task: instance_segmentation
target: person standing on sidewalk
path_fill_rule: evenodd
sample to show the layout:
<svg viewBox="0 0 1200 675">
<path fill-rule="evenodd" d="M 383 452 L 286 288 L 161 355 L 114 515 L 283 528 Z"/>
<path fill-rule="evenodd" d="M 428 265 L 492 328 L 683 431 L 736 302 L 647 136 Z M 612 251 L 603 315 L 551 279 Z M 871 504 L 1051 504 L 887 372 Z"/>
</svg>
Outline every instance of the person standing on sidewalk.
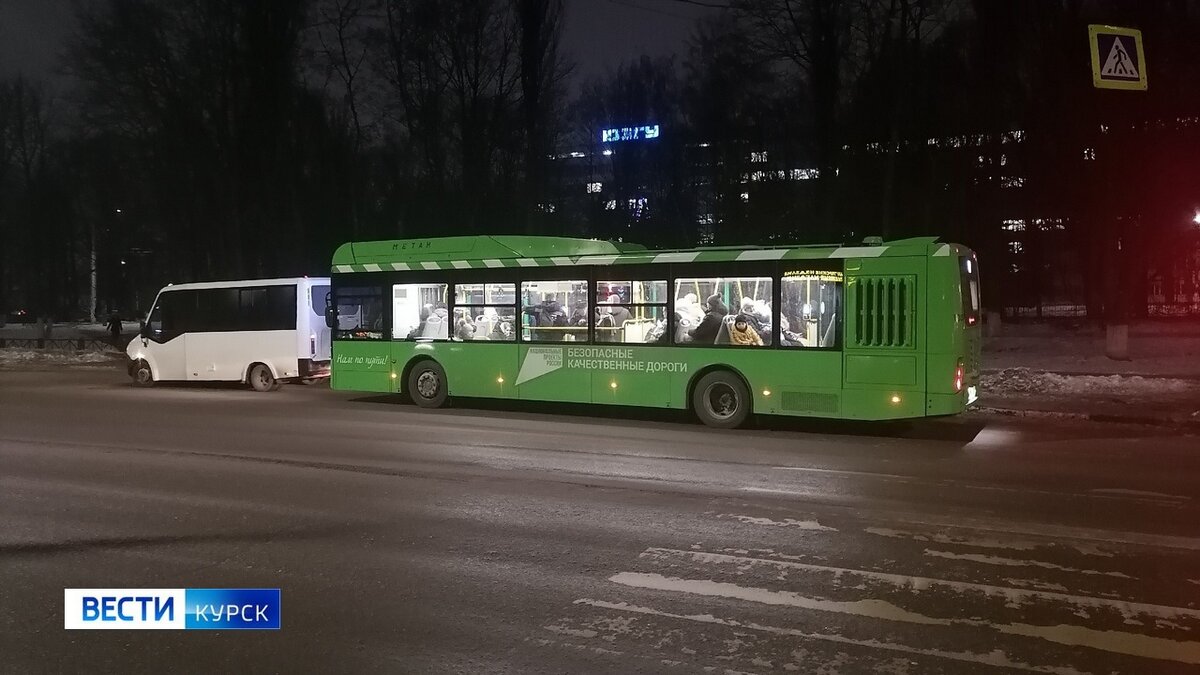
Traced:
<svg viewBox="0 0 1200 675">
<path fill-rule="evenodd" d="M 114 346 L 121 347 L 120 343 L 122 334 L 122 324 L 120 316 L 117 312 L 112 312 L 107 322 L 106 326 L 110 333 Z"/>
</svg>

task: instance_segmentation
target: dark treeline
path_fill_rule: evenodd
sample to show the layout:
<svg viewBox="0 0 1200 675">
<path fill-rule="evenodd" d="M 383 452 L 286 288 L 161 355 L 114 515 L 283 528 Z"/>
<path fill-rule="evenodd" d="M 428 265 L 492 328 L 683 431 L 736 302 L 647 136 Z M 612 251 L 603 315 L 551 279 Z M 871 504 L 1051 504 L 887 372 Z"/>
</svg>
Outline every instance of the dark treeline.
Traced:
<svg viewBox="0 0 1200 675">
<path fill-rule="evenodd" d="M 1200 203 L 1200 2 L 1193 0 L 734 0 L 698 23 L 681 57 L 635 59 L 592 81 L 577 82 L 562 43 L 564 0 L 103 0 L 80 5 L 76 33 L 63 53 L 70 89 L 51 98 L 43 84 L 17 77 L 0 84 L 0 309 L 74 315 L 147 303 L 149 291 L 169 281 L 324 273 L 331 252 L 341 241 L 454 234 L 527 233 L 620 238 L 660 246 L 852 241 L 867 236 L 941 235 L 979 249 L 993 304 L 1032 306 L 1061 300 L 1088 305 L 1091 311 L 1123 312 L 1108 297 L 1144 298 L 1164 282 L 1175 292 L 1200 263 L 1180 261 L 1180 252 L 1196 243 L 1189 219 Z M 1144 31 L 1151 86 L 1148 92 L 1097 91 L 1091 86 L 1087 24 L 1129 25 Z M 600 129 L 658 123 L 661 138 L 602 149 Z"/>
</svg>

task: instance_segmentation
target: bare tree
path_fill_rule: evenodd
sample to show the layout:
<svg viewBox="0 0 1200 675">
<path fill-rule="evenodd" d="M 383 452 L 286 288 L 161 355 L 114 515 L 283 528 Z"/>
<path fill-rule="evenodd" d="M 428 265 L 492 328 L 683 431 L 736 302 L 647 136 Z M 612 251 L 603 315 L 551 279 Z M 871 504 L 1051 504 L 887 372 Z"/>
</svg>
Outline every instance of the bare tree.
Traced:
<svg viewBox="0 0 1200 675">
<path fill-rule="evenodd" d="M 808 106 L 811 111 L 811 139 L 822 188 L 817 195 L 817 210 L 823 231 L 833 231 L 833 189 L 841 140 L 838 111 L 843 95 L 843 77 L 850 52 L 850 37 L 853 20 L 852 7 L 841 0 L 736 0 L 732 6 L 748 27 L 747 33 L 751 48 L 783 65 L 796 69 L 804 79 Z"/>
<path fill-rule="evenodd" d="M 553 134 L 551 114 L 558 85 L 565 77 L 567 70 L 560 56 L 559 48 L 563 19 L 563 0 L 517 0 L 517 10 L 519 23 L 521 106 L 525 135 L 525 178 L 528 195 L 525 206 L 528 219 L 535 213 L 536 204 L 545 201 L 547 155 L 553 144 Z M 532 231 L 532 221 L 526 224 Z"/>
</svg>

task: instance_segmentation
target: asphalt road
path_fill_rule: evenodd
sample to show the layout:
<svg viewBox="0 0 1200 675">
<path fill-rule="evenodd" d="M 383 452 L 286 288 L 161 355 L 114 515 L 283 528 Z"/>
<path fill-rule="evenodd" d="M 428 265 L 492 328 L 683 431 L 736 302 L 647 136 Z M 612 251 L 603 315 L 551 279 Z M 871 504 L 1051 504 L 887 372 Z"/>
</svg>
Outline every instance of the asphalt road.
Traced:
<svg viewBox="0 0 1200 675">
<path fill-rule="evenodd" d="M 1200 439 L 1161 430 L 1112 426 L 987 420 L 928 423 L 911 428 L 796 425 L 723 433 L 678 420 L 561 414 L 475 405 L 431 413 L 391 400 L 296 385 L 265 395 L 234 387 L 184 386 L 132 389 L 119 372 L 63 369 L 0 372 L 0 670 L 7 672 L 447 672 L 912 673 L 1182 673 L 1200 670 Z M 64 631 L 63 588 L 90 588 L 281 587 L 283 629 L 276 632 Z"/>
</svg>

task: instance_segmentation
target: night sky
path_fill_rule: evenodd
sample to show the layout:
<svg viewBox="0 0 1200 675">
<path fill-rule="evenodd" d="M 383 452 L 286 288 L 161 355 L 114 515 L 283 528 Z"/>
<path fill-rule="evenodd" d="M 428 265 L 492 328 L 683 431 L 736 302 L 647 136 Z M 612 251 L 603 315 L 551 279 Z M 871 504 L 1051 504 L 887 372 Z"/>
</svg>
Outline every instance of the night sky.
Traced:
<svg viewBox="0 0 1200 675">
<path fill-rule="evenodd" d="M 694 20 L 713 10 L 670 0 L 566 0 L 567 20 L 562 41 L 567 56 L 576 63 L 576 82 L 600 74 L 624 61 L 645 53 L 654 56 L 686 53 L 686 42 Z M 22 72 L 33 79 L 52 78 L 57 67 L 57 57 L 71 28 L 72 0 L 0 0 L 0 76 Z"/>
</svg>

